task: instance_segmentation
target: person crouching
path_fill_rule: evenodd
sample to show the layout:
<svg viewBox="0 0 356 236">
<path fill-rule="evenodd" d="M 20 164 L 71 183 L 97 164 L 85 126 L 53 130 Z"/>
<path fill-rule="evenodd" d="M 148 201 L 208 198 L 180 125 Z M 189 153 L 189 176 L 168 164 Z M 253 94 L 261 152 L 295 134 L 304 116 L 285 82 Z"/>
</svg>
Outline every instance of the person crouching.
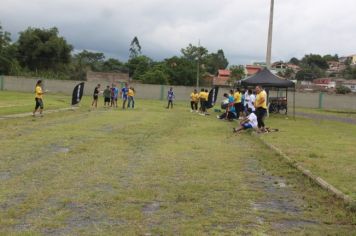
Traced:
<svg viewBox="0 0 356 236">
<path fill-rule="evenodd" d="M 225 102 L 227 103 L 226 107 L 226 111 L 224 113 L 219 116 L 216 117 L 219 119 L 226 119 L 230 121 L 237 118 L 236 109 L 235 111 L 234 102 L 234 97 L 230 95 L 230 96 L 226 93 L 224 93 L 224 99 L 228 101 Z"/>
</svg>

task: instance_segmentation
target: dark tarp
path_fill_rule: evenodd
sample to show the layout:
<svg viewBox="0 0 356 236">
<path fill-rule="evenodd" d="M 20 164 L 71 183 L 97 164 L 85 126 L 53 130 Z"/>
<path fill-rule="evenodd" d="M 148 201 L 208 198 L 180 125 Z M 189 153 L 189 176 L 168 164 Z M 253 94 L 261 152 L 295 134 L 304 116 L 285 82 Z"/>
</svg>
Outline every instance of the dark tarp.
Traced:
<svg viewBox="0 0 356 236">
<path fill-rule="evenodd" d="M 245 87 L 250 86 L 255 86 L 260 85 L 263 87 L 284 88 L 295 87 L 295 85 L 292 81 L 281 79 L 275 75 L 270 72 L 267 68 L 266 68 L 261 71 L 241 81 L 241 85 Z"/>
</svg>

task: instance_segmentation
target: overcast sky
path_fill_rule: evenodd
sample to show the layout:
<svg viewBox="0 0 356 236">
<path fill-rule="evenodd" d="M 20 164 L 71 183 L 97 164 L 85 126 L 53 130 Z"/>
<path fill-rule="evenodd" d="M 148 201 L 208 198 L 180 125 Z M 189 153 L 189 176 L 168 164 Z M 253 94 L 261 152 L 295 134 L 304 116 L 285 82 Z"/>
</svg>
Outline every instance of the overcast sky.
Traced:
<svg viewBox="0 0 356 236">
<path fill-rule="evenodd" d="M 198 45 L 198 41 L 211 52 L 215 52 L 221 48 L 231 64 L 248 64 L 254 61 L 264 61 L 266 49 L 270 0 L 93 0 L 1 0 L 0 21 L 4 29 L 12 34 L 13 41 L 17 39 L 19 32 L 24 30 L 29 26 L 33 27 L 48 28 L 56 26 L 63 37 L 78 50 L 84 49 L 103 52 L 109 57 L 113 57 L 121 60 L 127 60 L 129 45 L 134 36 L 138 37 L 144 54 L 154 59 L 159 60 L 176 55 L 180 55 L 180 49 L 185 47 L 190 43 Z M 294 56 L 299 58 L 308 53 L 348 55 L 356 53 L 356 0 L 275 0 L 275 11 L 273 37 L 272 60 L 288 60 Z"/>
</svg>

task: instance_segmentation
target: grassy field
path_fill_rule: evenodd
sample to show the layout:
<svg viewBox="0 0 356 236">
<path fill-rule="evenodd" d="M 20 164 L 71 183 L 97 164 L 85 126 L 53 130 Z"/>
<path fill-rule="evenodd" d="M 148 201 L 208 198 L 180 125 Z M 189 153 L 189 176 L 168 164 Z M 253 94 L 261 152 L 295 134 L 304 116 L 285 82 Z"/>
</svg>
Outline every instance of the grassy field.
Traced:
<svg viewBox="0 0 356 236">
<path fill-rule="evenodd" d="M 5 115 L 20 113 L 32 112 L 35 106 L 34 94 L 29 93 L 15 92 L 4 91 L 0 91 L 0 116 Z M 44 97 L 44 101 L 45 109 L 48 110 L 69 107 L 71 103 L 71 97 L 60 94 L 49 94 L 48 97 L 45 93 Z"/>
<path fill-rule="evenodd" d="M 137 101 L 135 110 L 107 109 L 89 110 L 90 97 L 85 97 L 79 110 L 48 114 L 41 118 L 28 117 L 0 120 L 0 234 L 25 235 L 225 235 L 277 235 L 286 234 L 303 235 L 307 234 L 318 235 L 352 235 L 356 229 L 356 215 L 340 202 L 312 183 L 287 164 L 277 155 L 269 150 L 254 137 L 249 134 L 233 135 L 231 129 L 237 124 L 217 120 L 214 115 L 203 117 L 189 111 L 187 104 L 178 102 L 173 110 L 166 110 L 164 101 Z M 274 125 L 285 123 L 286 127 L 291 127 L 296 123 L 276 117 L 267 121 Z M 289 132 L 283 130 L 274 134 L 267 134 L 266 138 L 276 139 L 276 135 L 284 135 Z M 13 95 L 0 92 L 0 101 L 4 99 Z M 52 99 L 48 94 L 44 104 Z M 15 112 L 24 112 L 23 107 Z M 293 141 L 289 148 L 294 146 Z"/>
<path fill-rule="evenodd" d="M 272 116 L 268 121 L 269 126 L 280 128 L 281 132 L 268 134 L 263 136 L 265 140 L 282 150 L 286 154 L 317 175 L 321 177 L 356 200 L 356 145 L 356 126 L 352 124 L 348 124 L 341 122 L 336 122 L 332 121 L 307 119 L 298 117 L 295 121 L 291 120 L 287 120 L 284 116 Z"/>
</svg>

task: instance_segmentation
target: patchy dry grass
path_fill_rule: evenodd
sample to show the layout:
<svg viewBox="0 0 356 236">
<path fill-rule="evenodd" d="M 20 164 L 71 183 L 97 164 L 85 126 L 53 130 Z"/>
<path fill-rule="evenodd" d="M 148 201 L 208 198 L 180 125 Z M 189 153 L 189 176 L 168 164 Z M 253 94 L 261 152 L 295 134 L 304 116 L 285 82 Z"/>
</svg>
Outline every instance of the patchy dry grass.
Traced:
<svg viewBox="0 0 356 236">
<path fill-rule="evenodd" d="M 279 128 L 281 132 L 268 134 L 263 136 L 265 140 L 279 148 L 290 157 L 300 163 L 315 174 L 321 177 L 353 198 L 356 199 L 356 145 L 356 126 L 352 124 L 348 124 L 341 122 L 337 122 L 318 119 L 318 120 L 299 118 L 295 120 L 287 119 L 283 116 L 272 116 L 267 123 L 272 127 Z"/>
<path fill-rule="evenodd" d="M 311 183 L 249 134 L 232 135 L 231 128 L 236 124 L 215 120 L 214 116 L 204 117 L 188 112 L 188 104 L 178 103 L 173 110 L 164 109 L 165 102 L 138 100 L 135 110 L 107 110 L 100 108 L 94 111 L 88 111 L 90 98 L 86 97 L 80 110 L 45 115 L 44 119 L 28 117 L 0 121 L 0 233 L 18 235 L 126 235 L 184 235 L 299 234 L 351 234 L 355 229 L 355 214 L 347 211 L 341 203 Z"/>
</svg>

